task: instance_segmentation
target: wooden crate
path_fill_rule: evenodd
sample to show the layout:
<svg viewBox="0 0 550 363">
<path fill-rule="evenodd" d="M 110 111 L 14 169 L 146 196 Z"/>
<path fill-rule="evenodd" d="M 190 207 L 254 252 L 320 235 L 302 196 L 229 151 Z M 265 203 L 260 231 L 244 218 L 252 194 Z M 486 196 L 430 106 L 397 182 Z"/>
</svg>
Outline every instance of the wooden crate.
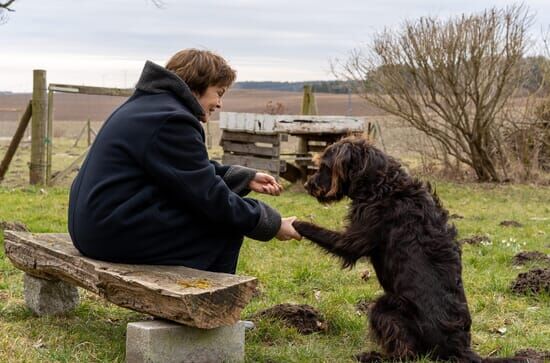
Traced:
<svg viewBox="0 0 550 363">
<path fill-rule="evenodd" d="M 220 117 L 220 127 L 222 134 L 220 143 L 224 153 L 222 159 L 222 164 L 236 164 L 270 172 L 276 176 L 280 176 L 292 182 L 306 179 L 308 174 L 315 170 L 312 160 L 313 153 L 322 152 L 325 148 L 339 139 L 352 133 L 362 133 L 365 121 L 362 117 L 294 115 L 278 115 L 226 112 L 221 112 Z M 288 141 L 288 135 L 299 137 L 299 146 L 296 152 L 289 154 L 285 154 L 285 159 L 281 159 L 281 142 Z"/>
<path fill-rule="evenodd" d="M 281 138 L 279 134 L 266 135 L 223 130 L 220 143 L 223 149 L 222 163 L 230 165 L 240 165 L 256 169 L 267 171 L 277 176 L 286 171 L 286 162 L 280 159 L 280 150 Z"/>
</svg>

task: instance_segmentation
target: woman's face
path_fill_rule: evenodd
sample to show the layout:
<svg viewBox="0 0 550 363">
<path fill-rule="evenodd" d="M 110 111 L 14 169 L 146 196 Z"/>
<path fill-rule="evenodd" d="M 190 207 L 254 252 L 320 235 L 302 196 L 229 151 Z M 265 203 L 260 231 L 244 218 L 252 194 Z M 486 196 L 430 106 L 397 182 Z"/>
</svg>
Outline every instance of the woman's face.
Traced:
<svg viewBox="0 0 550 363">
<path fill-rule="evenodd" d="M 219 86 L 209 86 L 206 90 L 203 95 L 197 97 L 198 101 L 202 107 L 205 113 L 205 122 L 208 121 L 212 113 L 217 109 L 222 107 L 222 102 L 221 100 L 227 89 L 227 87 Z"/>
</svg>

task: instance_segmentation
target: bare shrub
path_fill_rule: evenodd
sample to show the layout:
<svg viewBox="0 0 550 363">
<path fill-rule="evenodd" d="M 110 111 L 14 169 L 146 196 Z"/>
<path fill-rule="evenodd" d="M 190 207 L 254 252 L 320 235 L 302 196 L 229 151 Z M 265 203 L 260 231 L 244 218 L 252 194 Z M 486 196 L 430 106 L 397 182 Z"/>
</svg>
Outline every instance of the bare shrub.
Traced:
<svg viewBox="0 0 550 363">
<path fill-rule="evenodd" d="M 11 9 L 12 4 L 16 1 L 14 0 L 6 0 L 8 1 L 4 1 L 0 2 L 0 24 L 1 24 L 7 21 L 7 12 L 11 12 L 15 11 L 12 7 Z"/>
<path fill-rule="evenodd" d="M 433 140 L 439 154 L 448 165 L 464 164 L 473 169 L 479 181 L 499 181 L 505 173 L 497 168 L 507 164 L 499 162 L 499 150 L 494 131 L 497 126 L 495 120 L 506 104 L 520 86 L 522 77 L 521 61 L 528 43 L 527 31 L 531 23 L 531 16 L 524 6 L 512 6 L 504 9 L 492 8 L 480 14 L 464 15 L 446 20 L 428 17 L 406 22 L 398 31 L 387 30 L 375 36 L 370 47 L 365 50 L 355 50 L 346 61 L 335 66 L 336 72 L 358 87 L 359 93 L 368 101 L 388 113 L 398 116 Z"/>
<path fill-rule="evenodd" d="M 541 98 L 532 95 L 523 99 L 523 105 L 513 105 L 505 110 L 498 122 L 499 126 L 498 133 L 494 138 L 498 141 L 500 160 L 503 164 L 502 169 L 507 171 L 506 178 L 518 181 L 535 181 L 545 177 L 545 173 L 550 171 L 550 97 Z"/>
<path fill-rule="evenodd" d="M 266 105 L 264 113 L 275 115 L 285 114 L 286 109 L 284 105 L 280 102 L 273 103 L 273 101 L 269 100 Z"/>
</svg>

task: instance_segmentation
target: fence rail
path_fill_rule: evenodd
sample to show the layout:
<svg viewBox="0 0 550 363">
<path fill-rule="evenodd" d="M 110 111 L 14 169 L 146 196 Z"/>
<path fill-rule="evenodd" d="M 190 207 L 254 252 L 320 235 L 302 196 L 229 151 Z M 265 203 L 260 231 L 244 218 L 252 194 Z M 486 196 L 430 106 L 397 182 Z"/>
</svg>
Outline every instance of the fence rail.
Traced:
<svg viewBox="0 0 550 363">
<path fill-rule="evenodd" d="M 105 87 L 83 86 L 78 85 L 58 84 L 49 84 L 48 90 L 53 92 L 74 93 L 92 95 L 120 96 L 127 97 L 131 96 L 135 89 L 121 88 L 109 88 Z"/>
</svg>

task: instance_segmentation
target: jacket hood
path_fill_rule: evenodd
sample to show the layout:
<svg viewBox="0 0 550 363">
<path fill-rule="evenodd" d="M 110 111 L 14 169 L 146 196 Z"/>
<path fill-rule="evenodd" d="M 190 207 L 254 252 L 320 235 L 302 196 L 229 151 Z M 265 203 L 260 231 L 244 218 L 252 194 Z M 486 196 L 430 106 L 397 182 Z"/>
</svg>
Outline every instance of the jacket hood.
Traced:
<svg viewBox="0 0 550 363">
<path fill-rule="evenodd" d="M 202 107 L 185 82 L 173 72 L 150 61 L 146 61 L 141 76 L 137 83 L 135 88 L 146 92 L 155 93 L 171 92 L 176 95 L 185 106 L 200 120 L 204 122 L 205 120 L 205 113 Z"/>
</svg>

